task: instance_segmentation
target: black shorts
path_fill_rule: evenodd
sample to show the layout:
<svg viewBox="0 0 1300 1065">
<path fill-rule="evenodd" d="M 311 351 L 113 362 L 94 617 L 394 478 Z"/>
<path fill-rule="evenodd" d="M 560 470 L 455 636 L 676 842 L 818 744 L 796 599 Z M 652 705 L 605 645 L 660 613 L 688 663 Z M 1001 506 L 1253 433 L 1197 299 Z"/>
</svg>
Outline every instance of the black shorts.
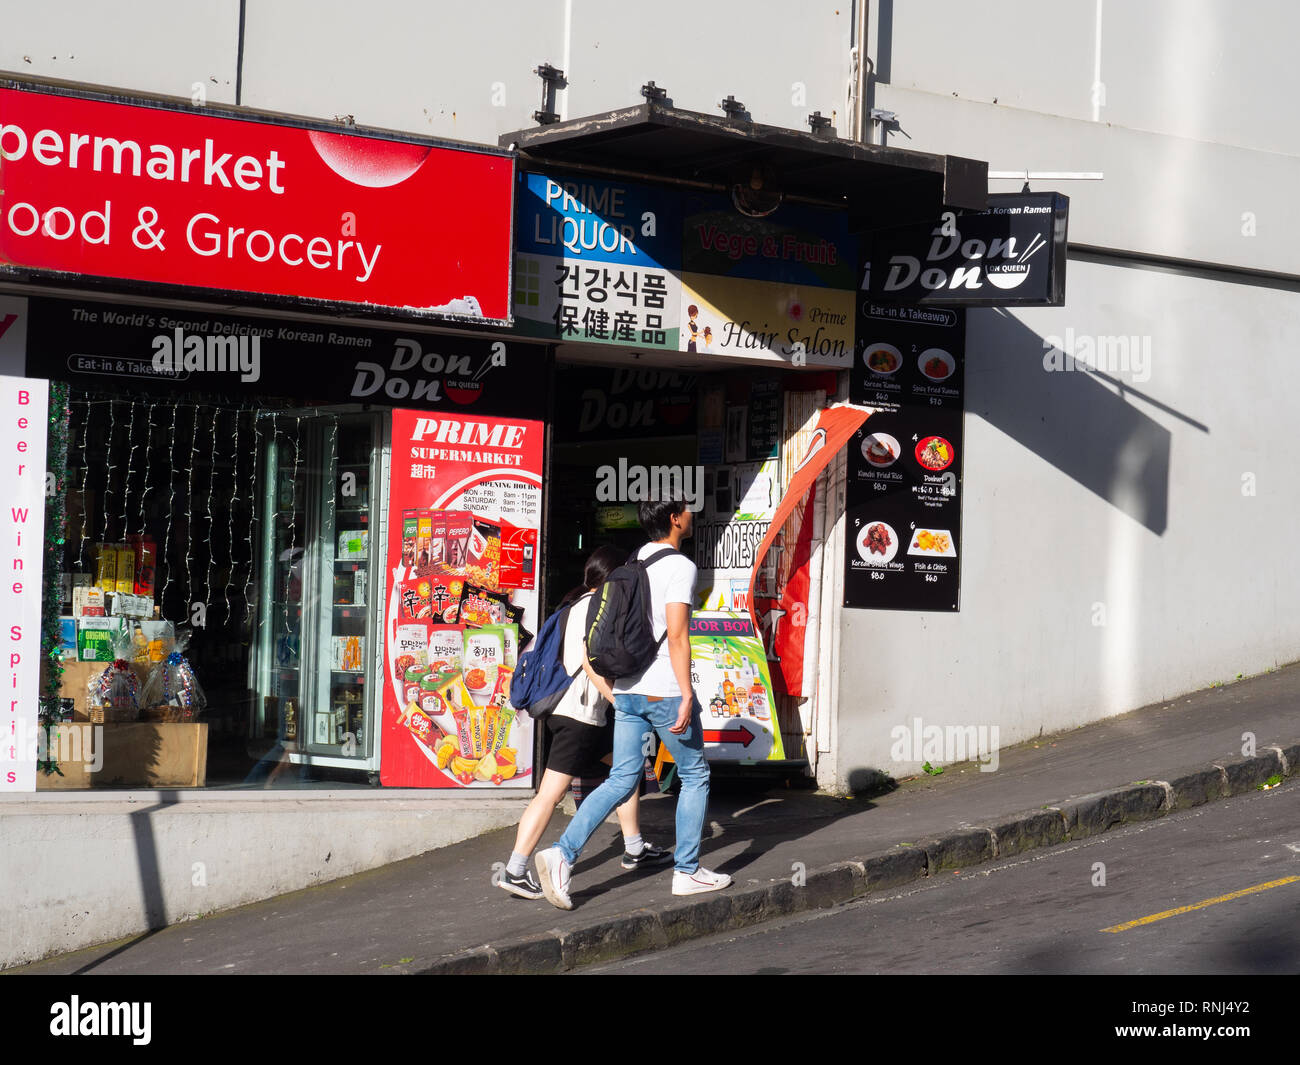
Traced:
<svg viewBox="0 0 1300 1065">
<path fill-rule="evenodd" d="M 613 751 L 613 709 L 607 712 L 606 726 L 595 726 L 566 717 L 548 716 L 546 720 L 548 750 L 544 767 L 566 775 L 578 777 L 601 777 L 608 774 L 609 766 L 601 761 Z"/>
</svg>

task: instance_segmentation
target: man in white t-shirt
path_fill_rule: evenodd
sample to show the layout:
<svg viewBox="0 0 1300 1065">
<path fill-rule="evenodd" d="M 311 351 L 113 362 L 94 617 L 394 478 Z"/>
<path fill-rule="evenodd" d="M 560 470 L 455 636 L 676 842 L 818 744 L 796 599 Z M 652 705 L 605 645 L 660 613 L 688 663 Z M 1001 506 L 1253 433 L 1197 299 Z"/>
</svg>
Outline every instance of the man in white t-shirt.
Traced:
<svg viewBox="0 0 1300 1065">
<path fill-rule="evenodd" d="M 689 619 L 697 567 L 683 553 L 662 556 L 647 567 L 654 637 L 660 641 L 657 656 L 642 673 L 617 680 L 611 691 L 605 679 L 592 676 L 616 708 L 613 765 L 609 778 L 586 799 L 557 845 L 535 856 L 541 886 L 548 900 L 561 909 L 572 909 L 569 891 L 571 869 L 587 841 L 606 817 L 636 789 L 644 765 L 645 741 L 654 729 L 673 755 L 681 785 L 676 814 L 676 839 L 673 895 L 684 895 L 718 890 L 731 884 L 731 877 L 701 868 L 698 861 L 702 829 L 706 815 L 710 773 L 703 752 L 701 713 L 692 689 Z M 655 501 L 638 504 L 638 517 L 650 540 L 635 555 L 643 561 L 669 548 L 679 552 L 681 542 L 692 534 L 692 514 L 682 501 Z"/>
</svg>

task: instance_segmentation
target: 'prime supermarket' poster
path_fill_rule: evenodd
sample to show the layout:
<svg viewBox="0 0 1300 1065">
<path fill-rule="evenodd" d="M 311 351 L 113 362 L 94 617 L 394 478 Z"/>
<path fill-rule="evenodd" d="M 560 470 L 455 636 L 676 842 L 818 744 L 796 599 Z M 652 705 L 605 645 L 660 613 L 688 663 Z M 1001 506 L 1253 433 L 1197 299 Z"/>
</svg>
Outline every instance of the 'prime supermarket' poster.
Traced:
<svg viewBox="0 0 1300 1065">
<path fill-rule="evenodd" d="M 537 571 L 541 506 L 543 422 L 397 409 L 393 413 L 388 557 L 393 560 L 384 620 L 385 657 L 381 781 L 386 786 L 413 787 L 520 788 L 532 785 L 533 722 L 509 706 L 509 686 L 517 660 L 538 627 Z"/>
</svg>

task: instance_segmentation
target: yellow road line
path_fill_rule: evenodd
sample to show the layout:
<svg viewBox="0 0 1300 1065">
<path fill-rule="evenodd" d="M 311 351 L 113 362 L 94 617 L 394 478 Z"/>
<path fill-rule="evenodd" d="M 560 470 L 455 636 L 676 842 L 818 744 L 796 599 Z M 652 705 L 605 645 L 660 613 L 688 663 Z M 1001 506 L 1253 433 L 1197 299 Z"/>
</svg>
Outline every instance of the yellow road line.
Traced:
<svg viewBox="0 0 1300 1065">
<path fill-rule="evenodd" d="M 1103 929 L 1100 931 L 1116 933 L 1220 903 L 1267 890 L 1276 887 L 1300 881 L 1300 876 L 1290 876 L 1209 899 L 1190 905 L 1169 910 Z"/>
</svg>

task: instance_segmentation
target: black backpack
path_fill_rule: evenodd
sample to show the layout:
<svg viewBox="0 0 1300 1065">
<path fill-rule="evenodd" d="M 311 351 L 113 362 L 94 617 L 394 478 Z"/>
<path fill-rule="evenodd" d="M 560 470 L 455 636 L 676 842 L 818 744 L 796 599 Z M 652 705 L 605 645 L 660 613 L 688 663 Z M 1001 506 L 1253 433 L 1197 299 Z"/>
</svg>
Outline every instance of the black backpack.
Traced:
<svg viewBox="0 0 1300 1065">
<path fill-rule="evenodd" d="M 625 564 L 614 569 L 590 602 L 586 622 L 586 653 L 595 673 L 616 680 L 641 674 L 656 657 L 664 637 L 654 639 L 651 612 L 651 595 L 647 573 L 648 567 L 666 556 L 680 554 L 675 548 L 667 547 L 640 561 L 634 553 Z"/>
<path fill-rule="evenodd" d="M 564 607 L 550 616 L 542 627 L 531 650 L 520 655 L 511 683 L 510 705 L 537 720 L 550 714 L 562 699 L 577 673 L 569 674 L 563 664 L 563 641 L 571 605 Z"/>
</svg>

